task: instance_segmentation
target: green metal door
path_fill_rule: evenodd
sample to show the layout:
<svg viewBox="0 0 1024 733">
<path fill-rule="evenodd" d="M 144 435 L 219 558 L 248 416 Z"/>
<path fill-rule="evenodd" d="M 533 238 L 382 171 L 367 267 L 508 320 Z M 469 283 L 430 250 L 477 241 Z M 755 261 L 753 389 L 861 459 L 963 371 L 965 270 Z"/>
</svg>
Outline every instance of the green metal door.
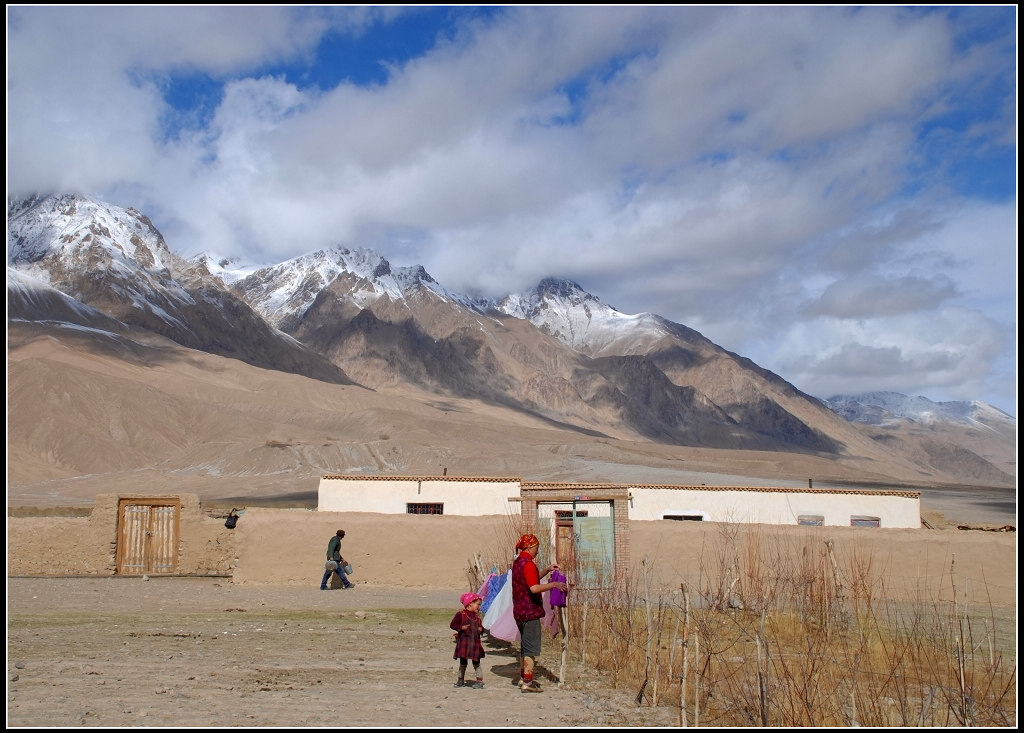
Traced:
<svg viewBox="0 0 1024 733">
<path fill-rule="evenodd" d="M 571 502 L 559 502 L 541 503 L 538 507 L 537 533 L 541 543 L 541 551 L 537 565 L 542 568 L 551 562 L 549 548 L 553 549 L 555 557 L 564 571 L 578 587 L 589 589 L 606 588 L 612 586 L 615 564 L 614 519 L 614 505 L 612 501 L 594 500 L 579 500 Z"/>
<path fill-rule="evenodd" d="M 575 530 L 575 551 L 578 583 L 584 588 L 606 588 L 613 584 L 615 562 L 613 517 L 610 511 L 607 516 L 594 516 L 576 517 L 574 522 Z"/>
</svg>

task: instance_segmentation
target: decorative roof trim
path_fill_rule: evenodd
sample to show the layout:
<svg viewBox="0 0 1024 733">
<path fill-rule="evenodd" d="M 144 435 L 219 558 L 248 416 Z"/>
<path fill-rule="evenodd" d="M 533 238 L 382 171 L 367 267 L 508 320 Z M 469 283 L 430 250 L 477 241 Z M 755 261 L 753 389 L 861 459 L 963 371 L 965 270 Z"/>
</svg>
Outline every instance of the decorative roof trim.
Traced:
<svg viewBox="0 0 1024 733">
<path fill-rule="evenodd" d="M 820 488 L 781 487 L 723 486 L 651 484 L 560 482 L 526 482 L 517 477 L 449 476 L 399 476 L 377 475 L 348 475 L 324 474 L 321 480 L 380 481 L 419 481 L 481 483 L 518 483 L 521 490 L 593 490 L 618 490 L 641 489 L 702 491 L 714 492 L 729 491 L 769 493 L 831 494 L 881 496 L 920 499 L 921 492 L 910 490 L 884 490 Z"/>
<path fill-rule="evenodd" d="M 550 503 L 571 504 L 575 502 L 585 503 L 590 502 L 606 502 L 610 500 L 628 500 L 632 497 L 624 487 L 610 487 L 607 491 L 590 496 L 586 499 L 582 499 L 578 494 L 568 493 L 560 493 L 555 489 L 537 489 L 538 492 L 542 491 L 551 493 L 537 493 L 510 498 L 509 501 L 536 501 L 540 503 Z"/>
<path fill-rule="evenodd" d="M 653 484 L 596 484 L 541 482 L 523 482 L 520 489 L 607 489 L 611 488 L 704 491 L 712 492 L 731 491 L 769 493 L 795 493 L 893 496 L 920 499 L 921 492 L 910 490 L 882 490 L 823 488 L 731 486 L 681 485 Z"/>
<path fill-rule="evenodd" d="M 488 482 L 499 483 L 522 483 L 520 477 L 485 477 L 463 476 L 398 476 L 366 475 L 342 475 L 326 474 L 322 476 L 322 480 L 395 481 L 414 481 L 463 482 L 484 483 Z"/>
<path fill-rule="evenodd" d="M 620 483 L 593 483 L 571 482 L 522 482 L 520 487 L 530 489 L 554 488 L 561 489 L 570 488 L 593 489 L 620 489 L 629 488 L 632 484 Z"/>
</svg>

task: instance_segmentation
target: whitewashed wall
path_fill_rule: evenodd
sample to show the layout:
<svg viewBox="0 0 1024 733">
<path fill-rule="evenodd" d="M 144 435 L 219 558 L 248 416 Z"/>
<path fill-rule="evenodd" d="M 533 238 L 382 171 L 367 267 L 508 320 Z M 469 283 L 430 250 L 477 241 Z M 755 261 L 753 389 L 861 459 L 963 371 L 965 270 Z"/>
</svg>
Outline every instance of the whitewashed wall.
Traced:
<svg viewBox="0 0 1024 733">
<path fill-rule="evenodd" d="M 823 526 L 850 526 L 853 516 L 878 517 L 880 528 L 920 528 L 920 498 L 918 492 L 897 492 L 767 487 L 715 487 L 638 485 L 630 487 L 629 520 L 661 520 L 667 515 L 700 516 L 703 521 L 797 525 L 801 516 L 821 516 Z M 520 502 L 508 500 L 520 496 L 520 478 L 452 477 L 348 476 L 327 475 L 320 479 L 317 511 L 406 514 L 408 503 L 441 503 L 445 515 L 470 516 L 521 514 Z M 556 508 L 572 509 L 572 504 L 544 503 L 538 507 L 540 517 L 552 517 Z"/>
<path fill-rule="evenodd" d="M 390 514 L 407 514 L 407 503 L 442 503 L 444 515 L 475 516 L 520 514 L 519 501 L 509 502 L 510 497 L 519 497 L 521 481 L 517 478 L 404 477 L 330 476 L 321 477 L 318 493 L 318 511 L 351 512 L 370 512 Z"/>
<path fill-rule="evenodd" d="M 700 487 L 630 486 L 629 520 L 661 520 L 666 515 L 700 515 L 704 521 L 796 525 L 801 514 L 823 516 L 823 526 L 850 526 L 852 516 L 870 516 L 880 518 L 880 528 L 920 528 L 920 497 L 916 492 L 846 491 L 834 489 L 811 490 L 769 487 Z"/>
</svg>

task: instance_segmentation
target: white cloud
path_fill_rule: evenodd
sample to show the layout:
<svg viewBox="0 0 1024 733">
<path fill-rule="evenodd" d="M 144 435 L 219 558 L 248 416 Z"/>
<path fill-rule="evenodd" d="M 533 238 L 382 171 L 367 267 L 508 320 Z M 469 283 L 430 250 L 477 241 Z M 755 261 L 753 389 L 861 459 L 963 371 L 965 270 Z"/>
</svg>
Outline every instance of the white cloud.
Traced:
<svg viewBox="0 0 1024 733">
<path fill-rule="evenodd" d="M 909 276 L 900 278 L 868 277 L 839 281 L 830 285 L 822 296 L 810 309 L 811 313 L 841 318 L 863 318 L 934 309 L 956 294 L 953 284 L 947 277 L 940 275 L 929 279 Z"/>
<path fill-rule="evenodd" d="M 447 288 L 493 295 L 528 286 L 547 274 L 568 276 L 624 312 L 651 311 L 685 324 L 817 395 L 880 387 L 940 399 L 969 390 L 1005 410 L 1015 409 L 1016 202 L 980 203 L 957 191 L 950 173 L 932 162 L 1016 141 L 1015 36 L 1006 33 L 983 45 L 975 34 L 999 9 L 960 9 L 956 23 L 942 9 L 811 7 L 507 7 L 456 28 L 428 53 L 390 65 L 386 84 L 300 87 L 302 72 L 285 80 L 274 64 L 311 62 L 324 35 L 352 39 L 393 14 L 427 11 L 365 7 L 25 7 L 8 9 L 8 191 L 83 189 L 147 211 L 178 252 L 214 251 L 270 263 L 333 244 L 371 246 L 398 264 L 422 264 Z M 202 73 L 226 84 L 208 125 L 166 136 L 171 110 L 161 95 L 173 74 Z M 976 116 L 986 99 L 993 114 Z"/>
</svg>

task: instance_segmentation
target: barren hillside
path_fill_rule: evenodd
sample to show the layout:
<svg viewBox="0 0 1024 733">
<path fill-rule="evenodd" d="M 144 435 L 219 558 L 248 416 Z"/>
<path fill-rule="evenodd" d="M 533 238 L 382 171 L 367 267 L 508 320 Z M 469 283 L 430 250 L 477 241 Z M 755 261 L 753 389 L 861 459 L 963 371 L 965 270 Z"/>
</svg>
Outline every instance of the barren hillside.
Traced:
<svg viewBox="0 0 1024 733">
<path fill-rule="evenodd" d="M 192 350 L 150 336 L 146 342 L 111 337 L 110 333 L 13 322 L 8 329 L 8 505 L 88 505 L 96 493 L 115 492 L 144 495 L 188 491 L 206 501 L 313 502 L 322 473 L 517 476 L 529 480 L 727 485 L 741 483 L 826 486 L 832 483 L 885 486 L 943 486 L 906 467 L 852 458 L 828 459 L 805 454 L 684 448 L 557 424 L 530 414 L 470 399 L 444 398 L 408 387 L 374 389 L 326 383 Z"/>
</svg>

